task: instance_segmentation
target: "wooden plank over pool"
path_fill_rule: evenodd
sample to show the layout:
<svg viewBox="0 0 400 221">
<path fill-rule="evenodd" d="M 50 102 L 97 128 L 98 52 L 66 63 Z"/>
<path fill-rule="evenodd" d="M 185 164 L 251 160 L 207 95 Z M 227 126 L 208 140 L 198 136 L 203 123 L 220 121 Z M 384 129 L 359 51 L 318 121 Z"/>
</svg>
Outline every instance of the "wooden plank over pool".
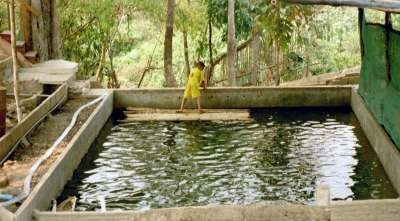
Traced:
<svg viewBox="0 0 400 221">
<path fill-rule="evenodd" d="M 126 119 L 119 121 L 123 123 L 139 121 L 229 121 L 233 120 L 242 121 L 246 121 L 250 120 L 250 114 L 248 109 L 203 109 L 204 113 L 198 113 L 197 109 L 187 109 L 182 113 L 177 113 L 177 109 L 162 109 L 140 108 L 128 108 L 124 112 Z"/>
</svg>

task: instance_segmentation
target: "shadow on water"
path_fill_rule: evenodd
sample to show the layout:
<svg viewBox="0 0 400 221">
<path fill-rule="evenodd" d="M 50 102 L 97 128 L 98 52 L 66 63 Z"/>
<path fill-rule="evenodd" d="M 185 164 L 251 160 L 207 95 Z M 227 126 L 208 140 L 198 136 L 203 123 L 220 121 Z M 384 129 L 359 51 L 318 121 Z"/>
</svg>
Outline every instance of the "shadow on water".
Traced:
<svg viewBox="0 0 400 221">
<path fill-rule="evenodd" d="M 173 122 L 114 124 L 109 121 L 68 184 L 59 200 L 71 195 L 79 197 L 77 210 L 96 210 L 99 206 L 96 198 L 100 195 L 104 195 L 109 209 L 139 209 L 216 204 L 282 203 L 286 202 L 307 204 L 314 202 L 314 191 L 317 184 L 330 184 L 332 198 L 337 200 L 396 198 L 397 194 L 391 185 L 378 159 L 369 144 L 350 108 L 296 108 L 294 109 L 256 109 L 251 112 L 253 120 L 249 122 Z"/>
</svg>

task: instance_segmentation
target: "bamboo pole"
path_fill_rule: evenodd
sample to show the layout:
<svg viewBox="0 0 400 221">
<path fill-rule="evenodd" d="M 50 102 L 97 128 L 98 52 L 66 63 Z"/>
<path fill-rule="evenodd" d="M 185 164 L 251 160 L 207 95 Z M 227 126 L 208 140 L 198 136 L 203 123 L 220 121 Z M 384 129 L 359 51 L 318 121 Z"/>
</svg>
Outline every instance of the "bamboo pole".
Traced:
<svg viewBox="0 0 400 221">
<path fill-rule="evenodd" d="M 11 49 L 13 64 L 13 70 L 14 90 L 15 99 L 16 105 L 18 123 L 22 121 L 22 112 L 20 107 L 19 90 L 19 86 L 18 65 L 17 57 L 16 44 L 15 23 L 14 1 L 15 0 L 10 0 L 8 1 L 9 7 L 10 28 L 11 34 Z"/>
</svg>

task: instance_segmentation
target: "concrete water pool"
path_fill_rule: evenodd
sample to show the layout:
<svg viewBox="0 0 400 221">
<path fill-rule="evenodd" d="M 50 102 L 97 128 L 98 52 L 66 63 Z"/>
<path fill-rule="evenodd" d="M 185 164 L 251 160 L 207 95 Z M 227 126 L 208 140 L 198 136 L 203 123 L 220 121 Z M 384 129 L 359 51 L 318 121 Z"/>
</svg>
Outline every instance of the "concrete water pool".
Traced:
<svg viewBox="0 0 400 221">
<path fill-rule="evenodd" d="M 351 109 L 352 108 L 317 108 L 255 109 L 251 110 L 252 120 L 244 122 L 237 121 L 229 122 L 140 122 L 119 124 L 110 120 L 88 152 L 58 201 L 64 200 L 68 196 L 78 197 L 77 211 L 91 211 L 101 209 L 97 197 L 104 196 L 108 210 L 136 210 L 218 204 L 237 204 L 241 205 L 259 203 L 271 204 L 282 203 L 310 204 L 315 202 L 315 190 L 318 184 L 326 184 L 330 186 L 332 200 L 352 200 L 397 198 L 396 190 L 392 186 L 378 158 L 369 143 Z"/>
<path fill-rule="evenodd" d="M 400 153 L 382 126 L 378 124 L 357 92 L 357 88 L 336 86 L 323 87 L 301 87 L 213 88 L 208 90 L 203 99 L 203 107 L 211 109 L 267 109 L 272 111 L 257 111 L 252 113 L 253 122 L 228 122 L 145 123 L 126 125 L 116 125 L 108 120 L 114 111 L 132 107 L 175 109 L 179 104 L 182 89 L 95 90 L 91 90 L 86 96 L 103 96 L 102 100 L 86 122 L 68 144 L 63 152 L 14 214 L 0 209 L 0 219 L 22 221 L 35 219 L 39 221 L 90 220 L 286 220 L 379 220 L 389 217 L 396 221 L 400 213 L 400 199 L 387 199 L 396 197 L 400 190 Z M 60 199 L 71 194 L 79 195 L 78 212 L 50 212 L 52 199 Z M 95 193 L 104 196 L 107 200 L 107 212 L 97 210 L 99 204 L 93 201 Z M 145 196 L 161 196 L 156 204 Z M 199 190 L 199 196 L 190 196 L 190 189 Z M 213 145 L 207 146 L 210 134 L 214 136 Z M 149 146 L 153 145 L 166 151 L 154 151 Z M 220 167 L 226 168 L 230 173 L 217 172 Z M 231 134 L 234 138 L 215 136 L 220 134 Z M 368 140 L 374 151 L 364 147 Z M 101 172 L 109 172 L 108 177 L 100 176 Z M 140 148 L 131 148 L 136 141 Z M 149 163 L 154 170 L 151 174 L 148 167 Z M 345 177 L 328 179 L 332 175 Z M 179 177 L 194 178 L 184 181 Z M 207 205 L 190 207 L 184 205 Z M 246 142 L 239 144 L 242 137 Z M 173 195 L 169 192 L 164 190 L 174 190 Z M 322 134 L 312 132 L 323 130 Z M 276 135 L 262 137 L 262 134 Z M 249 131 L 258 136 L 248 135 Z M 214 164 L 219 161 L 231 162 Z M 228 192 L 225 196 L 217 193 Z M 310 108 L 317 111 L 304 111 Z M 267 204 L 272 201 L 280 204 Z M 175 175 L 168 178 L 167 173 Z M 331 139 L 337 135 L 340 139 Z M 194 134 L 200 139 L 193 139 Z M 322 182 L 330 185 L 321 186 Z M 126 137 L 119 140 L 118 136 Z"/>
</svg>

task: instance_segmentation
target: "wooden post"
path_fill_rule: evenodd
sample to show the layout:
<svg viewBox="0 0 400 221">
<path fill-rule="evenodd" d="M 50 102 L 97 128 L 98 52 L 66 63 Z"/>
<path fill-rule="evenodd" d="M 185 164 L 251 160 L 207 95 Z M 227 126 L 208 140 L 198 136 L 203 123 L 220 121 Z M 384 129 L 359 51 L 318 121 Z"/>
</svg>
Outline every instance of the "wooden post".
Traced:
<svg viewBox="0 0 400 221">
<path fill-rule="evenodd" d="M 364 53 L 363 32 L 364 15 L 364 9 L 360 8 L 358 10 L 358 23 L 359 29 L 360 43 L 361 59 L 363 59 Z"/>
<path fill-rule="evenodd" d="M 386 71 L 386 81 L 387 85 L 390 83 L 392 78 L 391 73 L 391 64 L 389 48 L 390 48 L 390 32 L 392 29 L 391 13 L 387 12 L 385 14 L 385 53 Z"/>
<path fill-rule="evenodd" d="M 17 57 L 16 44 L 15 23 L 14 1 L 15 0 L 9 0 L 8 5 L 9 3 L 9 10 L 11 29 L 10 28 L 11 34 L 11 51 L 13 63 L 13 71 L 14 89 L 14 93 L 16 105 L 18 123 L 22 121 L 22 112 L 20 106 L 19 91 L 19 87 L 18 64 Z"/>
<path fill-rule="evenodd" d="M 6 132 L 6 114 L 7 110 L 6 93 L 6 88 L 0 87 L 0 139 Z"/>
<path fill-rule="evenodd" d="M 251 59 L 250 63 L 251 69 L 251 84 L 254 86 L 258 85 L 257 84 L 258 79 L 260 62 L 259 63 L 260 57 L 260 47 L 261 43 L 260 34 L 258 30 L 256 28 L 253 33 L 253 39 L 251 45 Z"/>
</svg>

